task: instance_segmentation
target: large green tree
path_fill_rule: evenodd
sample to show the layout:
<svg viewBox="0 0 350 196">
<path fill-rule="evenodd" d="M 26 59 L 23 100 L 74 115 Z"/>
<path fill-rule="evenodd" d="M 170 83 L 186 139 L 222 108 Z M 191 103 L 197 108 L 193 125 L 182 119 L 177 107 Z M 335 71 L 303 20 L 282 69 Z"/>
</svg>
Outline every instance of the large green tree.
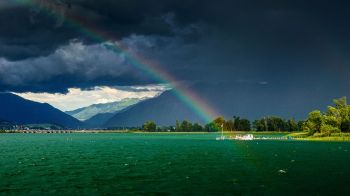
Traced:
<svg viewBox="0 0 350 196">
<path fill-rule="evenodd" d="M 346 132 L 350 131 L 350 107 L 347 103 L 347 98 L 345 97 L 341 97 L 341 98 L 332 100 L 334 101 L 334 106 L 328 106 L 328 109 L 326 115 L 326 123 L 334 127 L 336 127 L 340 129 L 342 131 Z"/>
<path fill-rule="evenodd" d="M 234 120 L 231 119 L 231 120 L 226 121 L 224 127 L 225 130 L 228 131 L 235 131 L 236 130 L 234 124 Z"/>
<path fill-rule="evenodd" d="M 234 116 L 232 121 L 233 125 L 233 130 L 238 131 L 250 131 L 251 129 L 251 124 L 249 120 L 244 118 L 241 118 L 237 116 Z"/>
<path fill-rule="evenodd" d="M 240 119 L 239 123 L 238 123 L 237 127 L 239 131 L 250 131 L 251 129 L 251 125 L 249 120 L 247 119 Z"/>
<path fill-rule="evenodd" d="M 211 122 L 205 125 L 205 130 L 209 132 L 218 132 L 220 130 L 218 126 L 213 122 Z"/>
<path fill-rule="evenodd" d="M 271 117 L 267 118 L 267 127 L 268 131 L 287 131 L 287 126 L 288 126 L 287 124 L 282 118 L 273 116 L 274 117 Z"/>
<path fill-rule="evenodd" d="M 264 125 L 266 125 L 265 121 L 265 117 L 264 119 L 255 120 L 253 123 L 253 127 L 256 131 L 261 132 L 263 131 L 267 131 L 267 126 Z"/>
<path fill-rule="evenodd" d="M 323 114 L 318 110 L 313 111 L 309 113 L 308 118 L 304 124 L 303 128 L 311 133 L 309 134 L 321 133 L 325 135 L 331 135 L 332 133 L 341 131 L 346 132 L 350 131 L 350 107 L 347 103 L 347 97 L 343 97 L 341 98 L 333 100 L 334 104 L 333 106 L 328 106 L 327 111 Z"/>
<path fill-rule="evenodd" d="M 194 123 L 192 127 L 192 131 L 196 132 L 200 132 L 203 131 L 204 128 L 199 124 L 198 123 Z"/>
<path fill-rule="evenodd" d="M 287 121 L 287 131 L 292 132 L 296 131 L 300 131 L 298 124 L 294 119 L 291 119 Z"/>
<path fill-rule="evenodd" d="M 192 123 L 186 120 L 185 120 L 181 123 L 180 128 L 180 130 L 186 132 L 191 132 L 192 130 Z"/>
<path fill-rule="evenodd" d="M 324 118 L 320 110 L 314 110 L 308 114 L 308 117 L 305 123 L 304 124 L 304 130 L 309 131 L 310 134 L 313 134 L 317 132 L 321 132 L 321 127 L 324 122 Z"/>
<path fill-rule="evenodd" d="M 153 121 L 149 121 L 145 122 L 143 126 L 143 130 L 149 132 L 153 132 L 157 130 L 157 127 L 155 122 Z"/>
<path fill-rule="evenodd" d="M 224 126 L 225 122 L 225 121 L 224 117 L 220 117 L 216 118 L 213 122 L 217 128 L 221 130 L 222 126 Z"/>
</svg>

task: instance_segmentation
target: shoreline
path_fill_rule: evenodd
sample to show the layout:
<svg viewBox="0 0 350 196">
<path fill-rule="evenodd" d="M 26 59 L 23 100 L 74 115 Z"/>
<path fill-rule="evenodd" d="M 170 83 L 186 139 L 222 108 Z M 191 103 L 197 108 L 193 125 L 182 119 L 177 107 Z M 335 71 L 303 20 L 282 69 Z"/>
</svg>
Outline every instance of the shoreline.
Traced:
<svg viewBox="0 0 350 196">
<path fill-rule="evenodd" d="M 161 135 L 184 134 L 182 135 L 189 134 L 221 134 L 221 132 L 154 132 L 136 131 L 114 130 L 106 131 L 108 130 L 43 130 L 21 131 L 11 131 L 7 130 L 9 131 L 4 131 L 0 132 L 0 134 L 157 134 Z M 295 141 L 312 141 L 333 142 L 350 142 L 350 134 L 342 134 L 322 137 L 318 136 L 307 136 L 306 132 L 261 132 L 251 131 L 247 132 L 243 131 L 236 131 L 234 132 L 228 131 L 222 133 L 225 135 L 232 136 L 239 134 L 243 135 L 247 134 L 260 135 L 267 135 L 265 136 L 284 134 L 284 137 L 291 137 Z"/>
</svg>

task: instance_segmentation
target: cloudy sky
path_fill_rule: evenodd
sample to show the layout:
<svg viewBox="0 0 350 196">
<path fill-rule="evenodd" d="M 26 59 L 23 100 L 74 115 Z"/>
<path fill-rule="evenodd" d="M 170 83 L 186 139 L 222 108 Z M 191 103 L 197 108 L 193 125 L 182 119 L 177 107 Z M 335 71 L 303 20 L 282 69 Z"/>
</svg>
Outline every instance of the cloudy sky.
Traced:
<svg viewBox="0 0 350 196">
<path fill-rule="evenodd" d="M 37 93 L 42 96 L 53 96 L 60 97 L 64 94 L 80 91 L 92 91 L 105 88 L 129 91 L 132 86 L 145 86 L 163 84 L 155 74 L 151 74 L 138 66 L 123 52 L 110 49 L 113 44 L 122 45 L 125 51 L 133 56 L 141 56 L 149 62 L 155 62 L 172 77 L 225 116 L 239 115 L 250 118 L 256 118 L 267 115 L 302 118 L 312 109 L 323 108 L 334 98 L 342 96 L 350 96 L 350 67 L 349 63 L 350 53 L 349 1 L 301 0 L 222 0 L 214 1 L 192 0 L 98 0 L 0 0 L 0 90 L 26 94 Z M 73 108 L 79 105 L 68 105 Z"/>
</svg>

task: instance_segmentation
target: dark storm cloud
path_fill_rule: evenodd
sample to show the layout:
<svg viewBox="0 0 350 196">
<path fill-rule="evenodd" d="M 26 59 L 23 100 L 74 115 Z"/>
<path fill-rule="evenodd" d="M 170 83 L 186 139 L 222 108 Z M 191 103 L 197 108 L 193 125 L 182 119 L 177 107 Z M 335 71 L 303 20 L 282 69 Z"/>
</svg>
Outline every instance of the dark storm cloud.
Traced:
<svg viewBox="0 0 350 196">
<path fill-rule="evenodd" d="M 125 0 L 119 1 L 101 0 L 97 1 L 91 0 L 34 0 L 39 6 L 26 6 L 22 4 L 15 5 L 8 3 L 3 3 L 0 13 L 0 24 L 2 29 L 0 33 L 0 42 L 2 46 L 0 50 L 1 56 L 11 59 L 18 59 L 49 54 L 61 45 L 67 44 L 70 39 L 79 38 L 89 41 L 95 41 L 67 23 L 62 23 L 61 18 L 78 18 L 99 30 L 120 39 L 133 33 L 145 35 L 153 34 L 160 35 L 173 35 L 172 26 L 160 17 L 172 12 L 176 17 L 177 26 L 185 26 L 195 23 L 202 22 L 216 28 L 223 33 L 236 40 L 236 44 L 243 45 L 251 54 L 259 53 L 266 47 L 280 49 L 284 51 L 299 49 L 299 45 L 313 45 L 332 31 L 345 36 L 348 28 L 341 24 L 346 22 L 349 15 L 346 7 L 350 4 L 345 1 L 337 6 L 329 5 L 328 1 L 254 1 L 250 0 L 240 1 L 223 0 L 219 1 L 208 1 L 190 0 L 184 1 L 166 0 L 162 1 L 154 0 L 145 1 L 141 0 Z M 197 35 L 193 34 L 192 38 L 197 40 Z M 53 12 L 55 17 L 51 16 Z M 187 38 L 191 38 L 190 34 Z"/>
<path fill-rule="evenodd" d="M 136 1 L 112 3 L 115 1 L 85 1 L 75 0 L 71 1 L 55 0 L 33 0 L 34 4 L 14 3 L 9 2 L 0 4 L 0 43 L 2 47 L 0 49 L 0 55 L 6 58 L 15 60 L 50 54 L 58 47 L 62 45 L 67 44 L 70 39 L 78 38 L 90 43 L 97 42 L 71 23 L 69 18 L 74 18 L 74 20 L 82 21 L 83 26 L 88 26 L 104 33 L 108 34 L 116 39 L 119 39 L 132 33 L 151 34 L 151 33 L 162 34 L 167 34 L 171 33 L 168 25 L 160 18 L 164 13 L 160 10 L 151 15 L 151 10 L 147 10 L 146 1 L 137 3 Z"/>
<path fill-rule="evenodd" d="M 348 24 L 350 17 L 350 1 L 302 0 L 285 1 L 275 0 L 264 1 L 256 0 L 221 0 L 217 1 L 189 0 L 120 0 L 116 1 L 108 0 L 35 0 L 39 6 L 34 7 L 6 0 L 0 4 L 0 89 L 18 91 L 64 91 L 70 87 L 90 88 L 96 85 L 124 85 L 157 83 L 153 78 L 132 66 L 127 61 L 114 63 L 120 54 L 111 55 L 100 60 L 87 58 L 104 52 L 102 40 L 95 40 L 69 21 L 70 17 L 80 21 L 83 25 L 108 35 L 112 39 L 121 41 L 131 52 L 159 62 L 161 66 L 179 80 L 189 85 L 211 103 L 219 108 L 226 108 L 225 115 L 232 115 L 231 111 L 244 115 L 250 115 L 254 109 L 261 111 L 254 116 L 274 113 L 279 114 L 293 110 L 293 115 L 301 116 L 307 106 L 318 106 L 328 102 L 331 98 L 348 94 L 350 88 L 346 86 L 350 81 L 349 76 L 350 28 Z M 89 54 L 81 53 L 82 62 L 70 62 L 57 52 L 63 48 L 67 50 L 75 43 L 76 39 Z M 313 97 L 320 97 L 320 101 L 312 103 Z M 281 96 L 286 101 L 278 100 Z"/>
<path fill-rule="evenodd" d="M 108 42 L 101 44 L 84 45 L 83 43 L 71 41 L 69 45 L 58 48 L 55 52 L 49 55 L 36 58 L 31 58 L 15 61 L 10 61 L 6 59 L 0 59 L 0 83 L 18 90 L 25 89 L 44 91 L 65 91 L 69 86 L 73 87 L 77 85 L 81 88 L 87 88 L 98 85 L 113 85 L 113 81 L 117 80 L 119 85 L 125 85 L 155 82 L 152 79 L 130 64 L 124 53 L 117 54 L 108 48 L 113 42 Z"/>
</svg>

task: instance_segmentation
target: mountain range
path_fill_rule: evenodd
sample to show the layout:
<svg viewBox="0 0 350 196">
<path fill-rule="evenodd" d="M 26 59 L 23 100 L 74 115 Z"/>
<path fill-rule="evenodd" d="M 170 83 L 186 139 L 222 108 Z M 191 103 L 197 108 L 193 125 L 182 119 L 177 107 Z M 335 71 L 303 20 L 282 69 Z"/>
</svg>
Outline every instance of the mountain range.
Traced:
<svg viewBox="0 0 350 196">
<path fill-rule="evenodd" d="M 20 124 L 52 124 L 61 126 L 67 128 L 76 128 L 80 127 L 89 128 L 105 128 L 128 127 L 133 127 L 140 126 L 145 122 L 149 120 L 153 120 L 159 125 L 174 125 L 177 120 L 189 120 L 193 122 L 204 123 L 200 116 L 195 113 L 186 105 L 176 97 L 173 91 L 167 91 L 154 98 L 145 100 L 135 99 L 126 99 L 122 101 L 104 104 L 97 104 L 67 112 L 63 112 L 46 103 L 39 103 L 31 101 L 10 93 L 0 93 L 0 120 Z M 77 119 L 83 120 L 85 121 L 80 121 Z"/>
<path fill-rule="evenodd" d="M 103 110 L 98 110 L 101 112 L 85 121 L 83 126 L 87 128 L 109 128 L 130 127 L 141 126 L 145 122 L 149 120 L 153 120 L 159 125 L 174 125 L 176 122 L 176 120 L 189 120 L 193 122 L 204 123 L 200 116 L 191 110 L 181 101 L 176 97 L 173 91 L 165 91 L 160 95 L 154 98 L 142 101 L 140 101 L 135 104 L 130 105 L 120 110 L 113 112 L 103 112 Z M 101 108 L 108 108 L 109 104 L 99 104 L 98 107 Z M 112 103 L 112 105 L 117 104 L 119 103 Z M 96 108 L 96 105 L 91 106 Z"/>
</svg>

